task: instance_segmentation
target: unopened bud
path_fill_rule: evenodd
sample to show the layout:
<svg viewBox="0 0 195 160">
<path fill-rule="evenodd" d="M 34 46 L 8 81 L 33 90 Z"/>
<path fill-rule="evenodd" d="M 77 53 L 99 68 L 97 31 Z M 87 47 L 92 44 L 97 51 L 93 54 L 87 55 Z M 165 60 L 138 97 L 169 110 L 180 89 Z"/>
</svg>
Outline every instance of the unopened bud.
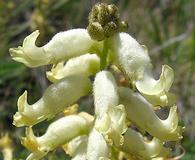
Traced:
<svg viewBox="0 0 195 160">
<path fill-rule="evenodd" d="M 108 5 L 104 3 L 99 3 L 101 4 L 96 4 L 92 9 L 92 10 L 89 15 L 89 24 L 87 28 L 88 32 L 92 39 L 94 39 L 98 41 L 101 41 L 105 39 L 110 37 L 116 33 L 123 31 L 127 28 L 127 24 L 122 21 L 120 21 L 118 10 L 118 9 L 114 4 Z"/>
<path fill-rule="evenodd" d="M 87 28 L 88 33 L 90 34 L 91 38 L 96 40 L 99 41 L 103 40 L 105 38 L 104 33 L 104 31 L 101 25 L 97 22 L 92 22 L 94 23 L 90 23 Z"/>
</svg>

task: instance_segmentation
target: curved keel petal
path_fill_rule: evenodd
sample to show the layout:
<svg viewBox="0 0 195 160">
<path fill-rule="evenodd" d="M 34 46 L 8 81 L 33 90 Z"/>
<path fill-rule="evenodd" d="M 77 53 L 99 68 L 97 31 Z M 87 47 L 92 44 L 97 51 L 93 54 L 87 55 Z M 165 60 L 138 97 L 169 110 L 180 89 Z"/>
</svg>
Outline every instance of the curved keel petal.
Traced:
<svg viewBox="0 0 195 160">
<path fill-rule="evenodd" d="M 173 105 L 175 102 L 175 98 L 173 94 L 168 93 L 169 90 L 173 82 L 174 78 L 174 73 L 171 67 L 167 66 L 168 65 L 163 65 L 161 74 L 159 79 L 157 80 L 154 79 L 152 74 L 151 71 L 152 70 L 151 68 L 147 69 L 146 70 L 144 73 L 144 77 L 136 82 L 136 87 L 141 94 L 151 103 L 156 106 L 162 106 Z"/>
</svg>

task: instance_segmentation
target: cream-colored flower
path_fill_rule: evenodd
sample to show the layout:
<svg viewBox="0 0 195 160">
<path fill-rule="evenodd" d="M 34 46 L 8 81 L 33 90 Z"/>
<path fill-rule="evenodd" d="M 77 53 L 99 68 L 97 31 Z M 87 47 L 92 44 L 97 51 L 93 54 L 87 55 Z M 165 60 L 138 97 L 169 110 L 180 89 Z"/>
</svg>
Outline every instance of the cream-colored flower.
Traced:
<svg viewBox="0 0 195 160">
<path fill-rule="evenodd" d="M 101 42 L 98 42 L 91 39 L 86 29 L 73 29 L 64 32 L 60 32 L 55 35 L 47 44 L 41 47 L 37 47 L 35 43 L 37 38 L 39 35 L 39 30 L 35 31 L 25 38 L 22 47 L 20 46 L 17 48 L 12 48 L 10 49 L 10 53 L 12 57 L 14 60 L 25 64 L 26 66 L 31 67 L 36 67 L 49 64 L 55 64 L 62 61 L 65 61 L 73 57 L 74 57 L 87 53 L 94 51 L 98 51 L 99 45 L 101 46 Z"/>
<path fill-rule="evenodd" d="M 152 67 L 149 56 L 146 49 L 142 46 L 133 38 L 128 34 L 126 33 L 120 33 L 112 37 L 110 41 L 110 45 L 112 52 L 110 52 L 114 55 L 110 55 L 117 66 L 121 68 L 128 76 L 132 84 L 135 85 L 139 92 L 148 100 L 155 105 L 165 106 L 166 105 L 173 104 L 174 102 L 174 96 L 168 92 L 170 88 L 174 78 L 173 71 L 171 68 L 166 65 L 163 66 L 161 75 L 159 80 L 155 80 L 152 74 Z"/>
<path fill-rule="evenodd" d="M 30 126 L 35 124 L 46 119 L 51 118 L 56 114 L 60 112 L 83 96 L 87 95 L 91 90 L 91 83 L 89 79 L 87 77 L 79 75 L 72 75 L 74 76 L 69 76 L 50 86 L 48 88 L 45 92 L 42 98 L 41 98 L 35 103 L 31 105 L 30 106 L 27 102 L 27 91 L 26 91 L 19 97 L 18 102 L 18 111 L 14 116 L 14 120 L 13 124 L 18 127 L 25 126 Z"/>
<path fill-rule="evenodd" d="M 110 155 L 111 153 L 110 148 L 106 142 L 106 141 L 103 135 L 100 133 L 94 128 L 93 128 L 90 133 L 89 136 L 88 140 L 87 155 L 87 160 L 112 160 L 110 159 L 111 155 Z"/>
<path fill-rule="evenodd" d="M 67 61 L 67 62 L 64 66 L 64 62 L 61 62 L 56 65 L 53 66 L 51 70 L 46 73 L 47 74 L 47 78 L 52 82 L 56 82 L 65 77 L 71 75 L 79 74 L 89 76 L 96 74 L 100 69 L 100 61 L 99 57 L 95 54 L 87 54 L 77 57 L 73 58 Z"/>
<path fill-rule="evenodd" d="M 126 119 L 126 113 L 125 109 L 123 105 L 119 105 L 119 106 L 109 108 L 107 112 L 100 117 L 97 117 L 95 123 L 95 127 L 97 130 L 98 131 L 103 134 L 106 139 L 106 141 L 112 145 L 118 146 L 122 145 L 124 140 L 122 135 L 126 132 L 127 128 Z"/>
<path fill-rule="evenodd" d="M 110 107 L 113 107 L 118 105 L 118 96 L 117 85 L 113 76 L 109 71 L 101 71 L 96 75 L 93 86 L 93 90 L 95 109 L 95 113 L 97 116 L 101 116 L 105 113 L 107 112 Z"/>
<path fill-rule="evenodd" d="M 112 52 L 111 51 L 112 55 L 111 54 L 112 59 L 115 63 L 118 66 L 126 73 L 132 82 L 133 83 L 139 79 L 143 78 L 144 71 L 146 67 L 150 64 L 150 59 L 146 50 L 133 38 L 128 34 L 126 33 L 120 33 L 110 38 L 110 45 Z"/>
<path fill-rule="evenodd" d="M 4 136 L 0 137 L 0 150 L 2 153 L 4 160 L 12 160 L 13 158 L 13 153 L 12 140 L 8 134 L 7 132 Z"/>
<path fill-rule="evenodd" d="M 175 95 L 171 93 L 168 92 L 173 82 L 174 78 L 174 73 L 171 67 L 167 66 L 168 65 L 163 65 L 162 67 L 162 71 L 159 79 L 157 80 L 156 80 L 153 78 L 151 66 L 145 69 L 144 76 L 144 77 L 136 82 L 136 86 L 139 92 L 151 103 L 156 106 L 166 106 L 173 105 L 176 101 Z"/>
<path fill-rule="evenodd" d="M 88 136 L 84 135 L 83 136 L 79 136 L 70 141 L 65 147 L 65 149 L 66 153 L 67 153 L 72 157 L 71 160 L 87 160 L 87 154 L 86 156 L 87 152 L 88 138 Z"/>
<path fill-rule="evenodd" d="M 124 142 L 120 149 L 127 153 L 128 153 L 134 157 L 136 157 L 136 160 L 150 160 L 153 158 L 161 156 L 166 157 L 170 155 L 170 148 L 166 148 L 163 146 L 163 142 L 157 139 L 158 138 L 153 138 L 151 141 L 144 139 L 144 137 L 139 133 L 130 128 L 129 128 L 125 134 L 124 137 Z"/>
<path fill-rule="evenodd" d="M 92 124 L 93 120 L 92 116 L 84 112 L 81 113 L 77 115 L 72 115 L 61 118 L 52 123 L 48 128 L 45 134 L 39 137 L 36 137 L 33 133 L 31 127 L 27 128 L 26 133 L 26 137 L 22 139 L 22 143 L 26 148 L 32 152 L 27 158 L 26 160 L 38 160 L 44 157 L 48 152 L 53 150 L 56 148 L 65 144 L 74 138 L 81 135 L 86 134 L 90 131 Z"/>
<path fill-rule="evenodd" d="M 179 126 L 178 125 L 178 120 L 177 107 L 175 106 L 171 107 L 168 118 L 165 120 L 161 120 L 155 113 L 153 109 L 153 106 L 148 102 L 139 94 L 134 92 L 128 88 L 122 87 L 119 88 L 120 103 L 121 103 L 126 107 L 127 117 L 128 119 L 134 123 L 140 128 L 144 131 L 146 131 L 153 136 L 158 138 L 163 141 L 176 141 L 181 139 L 182 137 L 183 128 Z"/>
<path fill-rule="evenodd" d="M 164 142 L 169 141 L 179 141 L 182 137 L 183 128 L 178 125 L 178 118 L 175 95 L 169 92 L 174 79 L 174 73 L 171 67 L 163 65 L 159 79 L 155 79 L 152 72 L 153 70 L 150 58 L 146 47 L 141 45 L 127 33 L 120 33 L 126 30 L 127 24 L 120 20 L 117 6 L 101 3 L 94 6 L 89 16 L 89 24 L 87 29 L 73 29 L 63 32 L 57 33 L 48 43 L 41 47 L 36 47 L 36 41 L 39 35 L 39 31 L 35 31 L 24 39 L 23 45 L 9 50 L 13 60 L 20 62 L 29 67 L 37 67 L 52 64 L 52 69 L 46 73 L 47 77 L 53 84 L 49 86 L 41 98 L 30 106 L 27 101 L 27 90 L 18 98 L 18 111 L 14 116 L 13 124 L 18 127 L 25 126 L 31 126 L 26 129 L 26 137 L 22 138 L 21 142 L 26 148 L 32 152 L 25 160 L 38 160 L 43 158 L 48 152 L 52 151 L 58 147 L 64 147 L 64 150 L 75 160 L 121 160 L 124 158 L 134 160 L 149 160 L 157 158 L 165 158 L 170 156 L 170 148 L 164 147 Z M 50 125 L 44 135 L 37 137 L 33 134 L 32 126 L 44 120 L 52 118 L 60 112 L 64 113 L 65 117 L 58 119 Z M 89 95 L 93 90 L 94 105 L 94 117 L 85 112 L 78 113 L 78 101 L 81 97 Z M 103 70 L 109 68 L 110 64 L 119 70 L 123 75 L 127 85 L 130 84 L 133 90 L 127 87 L 118 87 L 115 79 L 111 72 Z M 164 106 L 171 106 L 167 120 L 162 120 L 156 115 L 155 110 Z M 153 139 L 149 140 L 137 131 L 127 127 L 129 122 L 143 133 L 148 132 Z M 91 82 L 94 74 L 95 76 L 93 84 L 93 89 Z"/>
<path fill-rule="evenodd" d="M 110 72 L 106 71 L 101 71 L 96 75 L 94 83 L 94 94 L 95 112 L 97 119 L 96 117 L 95 123 L 95 127 L 97 131 L 103 134 L 107 141 L 107 142 L 111 143 L 115 142 L 115 145 L 120 145 L 122 142 L 122 135 L 125 131 L 127 127 L 126 126 L 126 115 L 125 111 L 124 106 L 120 105 L 118 105 L 118 94 L 117 85 L 113 76 Z"/>
</svg>

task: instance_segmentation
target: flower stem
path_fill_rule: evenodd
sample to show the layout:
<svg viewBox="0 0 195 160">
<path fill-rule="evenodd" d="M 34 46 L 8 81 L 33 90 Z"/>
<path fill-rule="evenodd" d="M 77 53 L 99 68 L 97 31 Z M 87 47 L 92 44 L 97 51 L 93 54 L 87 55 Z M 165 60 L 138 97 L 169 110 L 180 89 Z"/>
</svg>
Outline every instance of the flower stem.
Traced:
<svg viewBox="0 0 195 160">
<path fill-rule="evenodd" d="M 105 39 L 103 43 L 103 49 L 100 55 L 100 70 L 104 70 L 106 68 L 107 62 L 107 56 L 109 48 L 108 47 L 108 39 Z"/>
</svg>

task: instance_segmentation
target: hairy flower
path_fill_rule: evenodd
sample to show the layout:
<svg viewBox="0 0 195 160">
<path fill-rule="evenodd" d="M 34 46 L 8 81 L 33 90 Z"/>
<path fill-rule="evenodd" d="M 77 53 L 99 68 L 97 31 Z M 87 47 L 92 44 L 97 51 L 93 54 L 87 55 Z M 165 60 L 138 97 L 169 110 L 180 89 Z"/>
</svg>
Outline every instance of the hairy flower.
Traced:
<svg viewBox="0 0 195 160">
<path fill-rule="evenodd" d="M 118 101 L 118 96 L 117 85 L 113 76 L 110 72 L 106 71 L 101 71 L 96 75 L 93 86 L 94 101 L 95 109 L 95 113 L 97 116 L 101 116 L 111 107 L 117 106 L 119 102 Z"/>
<path fill-rule="evenodd" d="M 106 139 L 106 141 L 112 145 L 119 146 L 123 144 L 124 140 L 123 136 L 122 135 L 126 132 L 127 128 L 126 119 L 126 113 L 125 109 L 123 105 L 117 105 L 119 106 L 109 108 L 108 111 L 103 114 L 102 117 L 98 117 L 96 118 L 95 127 L 99 132 L 103 134 Z"/>
<path fill-rule="evenodd" d="M 119 33 L 121 34 L 117 34 L 111 38 L 110 42 L 111 50 L 113 51 L 113 55 L 111 55 L 112 58 L 116 65 L 120 67 L 128 76 L 132 84 L 135 85 L 139 92 L 148 100 L 156 106 L 163 106 L 171 104 L 169 103 L 173 103 L 176 102 L 172 100 L 173 96 L 172 94 L 168 93 L 169 90 L 173 81 L 173 70 L 169 67 L 167 65 L 163 66 L 162 72 L 159 80 L 155 80 L 153 77 L 152 72 L 152 66 L 146 49 L 142 46 L 133 38 L 128 34 L 126 33 Z M 171 102 L 167 101 L 170 100 Z"/>
<path fill-rule="evenodd" d="M 88 133 L 91 127 L 93 121 L 93 117 L 92 116 L 84 112 L 77 115 L 72 115 L 61 118 L 51 124 L 50 125 L 47 130 L 45 134 L 39 137 L 36 137 L 33 133 L 31 127 L 27 128 L 26 133 L 26 137 L 22 139 L 22 144 L 32 152 L 28 157 L 27 160 L 38 160 L 45 156 L 48 152 L 53 150 L 56 148 L 65 144 L 74 138 L 81 135 L 86 134 Z"/>
<path fill-rule="evenodd" d="M 162 142 L 156 138 L 153 138 L 151 141 L 145 140 L 143 136 L 135 131 L 129 128 L 125 134 L 124 137 L 124 143 L 121 147 L 122 150 L 127 153 L 134 156 L 138 160 L 151 160 L 152 158 L 159 157 L 161 156 L 166 157 L 170 155 L 170 148 L 166 148 L 163 146 L 163 142 Z"/>
<path fill-rule="evenodd" d="M 121 144 L 123 140 L 122 135 L 126 130 L 127 126 L 126 125 L 126 113 L 123 105 L 118 105 L 118 96 L 117 85 L 111 73 L 107 71 L 102 71 L 97 74 L 95 78 L 94 85 L 94 94 L 95 112 L 96 116 L 95 127 L 98 131 L 104 135 L 106 139 L 109 143 L 115 143 L 115 145 L 119 145 Z"/>
<path fill-rule="evenodd" d="M 119 88 L 120 102 L 126 107 L 127 117 L 128 119 L 134 123 L 140 128 L 144 131 L 146 131 L 152 135 L 153 136 L 158 138 L 163 141 L 176 141 L 181 139 L 182 137 L 183 128 L 179 126 L 178 125 L 178 120 L 177 107 L 175 106 L 171 107 L 168 118 L 165 120 L 161 120 L 155 113 L 151 104 L 146 101 L 140 94 L 136 93 L 129 89 L 127 88 L 121 87 Z"/>
<path fill-rule="evenodd" d="M 72 75 L 74 76 L 70 76 L 66 77 L 58 82 L 48 87 L 44 94 L 42 98 L 41 98 L 35 103 L 31 105 L 30 106 L 27 102 L 27 91 L 26 91 L 19 97 L 18 102 L 18 111 L 14 116 L 14 120 L 13 124 L 19 127 L 24 126 L 30 126 L 35 124 L 46 119 L 52 118 L 56 114 L 63 111 L 63 110 L 83 96 L 87 95 L 91 90 L 91 84 L 88 78 L 84 76 L 80 75 Z"/>
<path fill-rule="evenodd" d="M 110 157 L 111 156 L 110 153 L 110 148 L 107 143 L 103 135 L 100 133 L 99 133 L 95 128 L 91 130 L 88 141 L 87 152 L 87 158 L 85 159 L 90 160 L 111 160 Z"/>
<path fill-rule="evenodd" d="M 55 64 L 59 62 L 67 60 L 70 58 L 78 56 L 95 50 L 96 51 L 101 43 L 95 42 L 97 41 L 92 40 L 85 29 L 73 29 L 71 30 L 57 33 L 47 44 L 41 47 L 37 47 L 35 43 L 37 38 L 39 35 L 39 30 L 35 31 L 25 38 L 23 42 L 23 47 L 19 46 L 18 48 L 12 48 L 10 49 L 10 53 L 12 57 L 14 60 L 25 64 L 26 66 L 31 67 L 36 67 L 51 64 Z"/>
<path fill-rule="evenodd" d="M 47 74 L 47 78 L 52 82 L 56 82 L 65 77 L 72 75 L 82 75 L 89 76 L 93 75 L 99 71 L 100 69 L 100 61 L 99 57 L 95 54 L 85 54 L 71 59 L 67 61 L 65 65 L 64 66 L 64 62 L 61 62 L 56 65 L 53 65 L 52 69 L 45 74 Z"/>
<path fill-rule="evenodd" d="M 67 153 L 72 157 L 71 160 L 86 160 L 87 158 L 87 154 L 86 156 L 87 152 L 88 138 L 88 136 L 84 135 L 80 136 L 79 136 L 70 141 L 64 148 L 66 152 Z"/>
<path fill-rule="evenodd" d="M 89 16 L 89 24 L 87 29 L 74 29 L 67 31 L 58 33 L 45 45 L 39 48 L 35 44 L 36 40 L 39 35 L 37 30 L 25 38 L 22 47 L 14 48 L 10 48 L 10 53 L 13 59 L 24 64 L 29 67 L 37 67 L 52 64 L 52 69 L 46 73 L 47 77 L 52 83 L 38 101 L 31 105 L 27 104 L 27 90 L 18 98 L 18 111 L 14 116 L 14 120 L 13 124 L 18 127 L 27 126 L 26 137 L 22 139 L 22 144 L 33 153 L 28 156 L 27 160 L 38 160 L 42 158 L 50 151 L 63 146 L 65 151 L 72 157 L 72 160 L 122 160 L 123 155 L 136 160 L 150 160 L 156 158 L 166 158 L 171 156 L 170 152 L 170 148 L 165 147 L 164 143 L 168 141 L 177 141 L 181 140 L 184 128 L 178 125 L 178 116 L 175 95 L 169 92 L 174 79 L 173 69 L 167 65 L 163 65 L 159 79 L 154 79 L 152 64 L 146 47 L 141 45 L 133 38 L 129 34 L 122 32 L 127 27 L 126 23 L 120 20 L 117 6 L 100 3 L 94 6 Z M 66 116 L 59 119 L 51 124 L 44 135 L 37 137 L 33 134 L 32 126 L 46 119 L 52 118 L 57 114 L 62 112 Z M 91 93 L 94 95 L 89 98 L 94 98 L 94 117 L 84 112 L 79 112 L 79 104 L 85 99 L 80 97 L 91 95 Z M 170 107 L 169 116 L 164 120 L 160 119 L 154 111 L 165 106 Z M 114 76 L 118 76 L 115 70 L 110 71 L 110 65 L 120 70 L 127 83 L 121 84 Z M 152 140 L 147 139 L 151 136 Z"/>
<path fill-rule="evenodd" d="M 159 80 L 154 80 L 152 73 L 152 66 L 150 62 L 150 59 L 145 48 L 143 47 L 134 39 L 128 34 L 124 33 L 120 33 L 111 37 L 108 41 L 113 54 L 111 55 L 112 59 L 118 66 L 124 70 L 133 84 L 134 84 L 141 94 L 155 106 L 160 106 L 171 105 L 175 103 L 175 99 L 174 95 L 168 92 L 170 88 L 174 78 L 172 69 L 166 65 L 162 67 L 162 72 Z M 60 71 L 63 70 L 64 75 L 72 73 L 73 75 L 77 69 L 69 66 L 75 61 L 79 61 L 79 57 L 75 59 L 70 61 L 64 69 L 62 69 L 62 63 L 59 64 L 55 67 L 57 63 L 65 61 L 73 57 L 76 57 L 83 54 L 89 53 L 93 51 L 98 54 L 102 47 L 102 43 L 92 40 L 85 29 L 75 29 L 64 32 L 61 32 L 55 35 L 52 40 L 42 47 L 38 47 L 34 44 L 39 34 L 38 30 L 34 32 L 26 38 L 23 43 L 23 47 L 13 48 L 9 50 L 14 60 L 21 62 L 30 67 L 36 67 L 49 64 L 54 64 L 52 71 L 47 73 L 48 77 L 51 81 L 56 81 L 56 78 L 61 78 L 63 74 L 59 74 Z M 84 72 L 84 69 L 79 71 L 78 69 L 77 73 Z M 89 74 L 92 72 L 88 72 L 86 69 L 85 73 Z M 88 67 L 87 62 L 84 66 Z"/>
</svg>

